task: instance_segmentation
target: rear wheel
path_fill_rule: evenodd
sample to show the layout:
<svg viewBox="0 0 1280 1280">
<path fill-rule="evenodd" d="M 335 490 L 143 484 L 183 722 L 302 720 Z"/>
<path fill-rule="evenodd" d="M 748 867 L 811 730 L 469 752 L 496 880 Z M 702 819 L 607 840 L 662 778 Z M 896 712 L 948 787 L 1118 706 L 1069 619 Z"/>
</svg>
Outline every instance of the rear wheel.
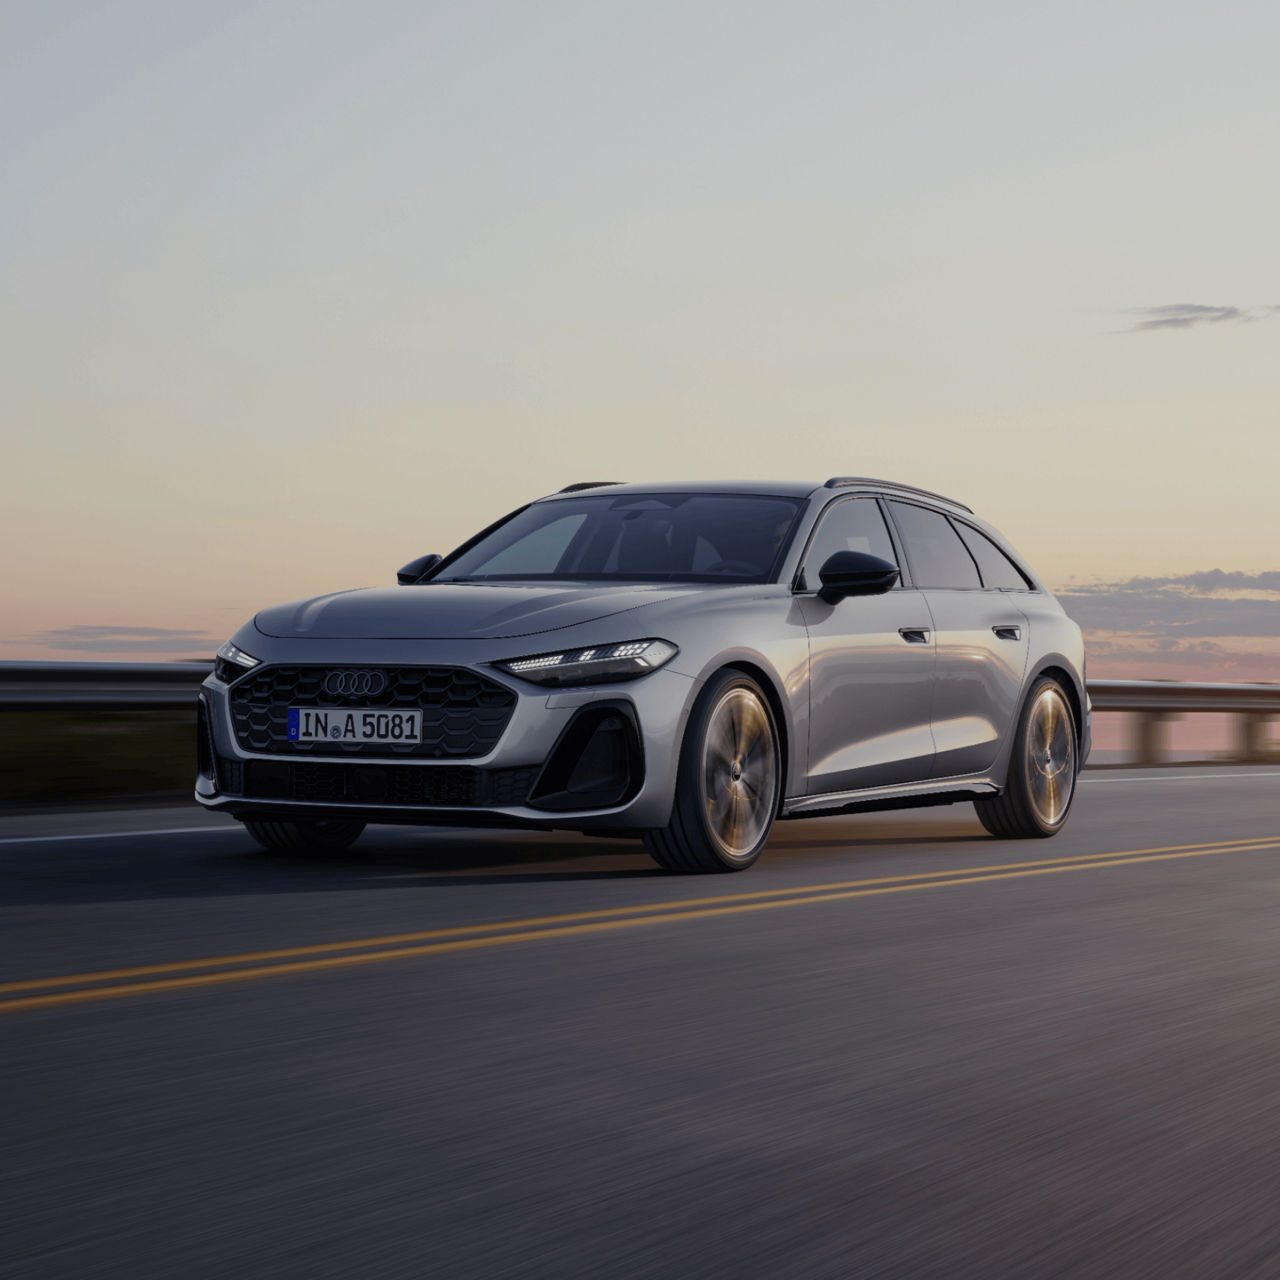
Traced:
<svg viewBox="0 0 1280 1280">
<path fill-rule="evenodd" d="M 355 820 L 336 819 L 323 821 L 291 822 L 247 820 L 244 825 L 249 834 L 262 846 L 270 850 L 301 852 L 335 852 L 349 847 L 362 833 L 366 824 Z"/>
<path fill-rule="evenodd" d="M 1005 786 L 1000 795 L 975 801 L 975 810 L 984 827 L 997 838 L 1040 838 L 1054 835 L 1065 824 L 1074 796 L 1079 764 L 1078 740 L 1074 718 L 1062 687 L 1053 678 L 1043 677 L 1035 682 L 1026 699 L 1017 730 Z"/>
<path fill-rule="evenodd" d="M 682 744 L 672 815 L 667 827 L 645 833 L 645 849 L 665 869 L 683 872 L 722 872 L 746 869 L 756 861 L 768 837 L 777 812 L 781 788 L 780 751 L 777 728 L 769 704 L 757 683 L 742 672 L 727 670 L 714 675 L 696 702 Z"/>
</svg>

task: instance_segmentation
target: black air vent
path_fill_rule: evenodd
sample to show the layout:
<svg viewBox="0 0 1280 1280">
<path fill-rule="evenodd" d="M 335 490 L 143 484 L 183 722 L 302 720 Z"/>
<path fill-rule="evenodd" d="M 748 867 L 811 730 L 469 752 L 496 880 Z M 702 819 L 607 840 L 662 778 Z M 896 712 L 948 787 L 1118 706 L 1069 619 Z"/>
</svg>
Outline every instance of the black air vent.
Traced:
<svg viewBox="0 0 1280 1280">
<path fill-rule="evenodd" d="M 445 807 L 510 806 L 524 803 L 539 767 L 484 769 L 467 766 L 428 767 L 397 764 L 360 764 L 326 761 L 276 761 L 251 760 L 244 763 L 244 796 L 251 799 L 293 801 L 298 803 Z"/>
</svg>

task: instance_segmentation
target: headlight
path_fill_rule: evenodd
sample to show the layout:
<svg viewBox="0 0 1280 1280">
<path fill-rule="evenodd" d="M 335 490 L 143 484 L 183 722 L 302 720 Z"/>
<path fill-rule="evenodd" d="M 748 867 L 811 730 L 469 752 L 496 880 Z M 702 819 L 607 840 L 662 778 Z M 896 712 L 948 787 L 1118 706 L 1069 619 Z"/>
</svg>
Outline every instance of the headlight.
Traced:
<svg viewBox="0 0 1280 1280">
<path fill-rule="evenodd" d="M 646 639 L 576 649 L 499 661 L 492 664 L 507 673 L 538 684 L 559 686 L 589 684 L 630 680 L 647 674 L 669 661 L 678 651 L 677 646 L 663 639 Z"/>
<path fill-rule="evenodd" d="M 261 660 L 248 654 L 229 641 L 217 651 L 214 671 L 216 676 L 225 683 L 230 683 L 241 676 L 248 670 L 259 665 Z"/>
</svg>

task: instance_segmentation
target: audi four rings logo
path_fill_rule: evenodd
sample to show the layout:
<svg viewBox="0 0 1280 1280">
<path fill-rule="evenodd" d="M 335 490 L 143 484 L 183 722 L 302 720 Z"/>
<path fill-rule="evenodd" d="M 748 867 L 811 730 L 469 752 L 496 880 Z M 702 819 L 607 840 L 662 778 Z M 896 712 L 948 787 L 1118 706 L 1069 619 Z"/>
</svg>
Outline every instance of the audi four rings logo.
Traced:
<svg viewBox="0 0 1280 1280">
<path fill-rule="evenodd" d="M 336 670 L 328 673 L 323 683 L 323 688 L 326 693 L 336 697 L 375 696 L 383 692 L 387 685 L 387 678 L 383 672 L 374 670 Z"/>
</svg>

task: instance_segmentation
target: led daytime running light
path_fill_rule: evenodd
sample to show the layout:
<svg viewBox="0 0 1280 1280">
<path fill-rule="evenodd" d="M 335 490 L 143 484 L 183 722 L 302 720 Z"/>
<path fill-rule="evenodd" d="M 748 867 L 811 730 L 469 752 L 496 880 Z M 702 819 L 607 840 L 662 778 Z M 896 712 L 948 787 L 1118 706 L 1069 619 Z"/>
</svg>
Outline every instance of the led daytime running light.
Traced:
<svg viewBox="0 0 1280 1280">
<path fill-rule="evenodd" d="M 542 684 L 591 683 L 631 679 L 644 675 L 666 663 L 678 652 L 678 647 L 663 639 L 646 639 L 578 649 L 500 661 L 494 665 L 507 672 Z"/>
<path fill-rule="evenodd" d="M 223 661 L 248 670 L 259 665 L 261 660 L 247 653 L 228 640 L 217 652 L 217 658 Z"/>
</svg>

